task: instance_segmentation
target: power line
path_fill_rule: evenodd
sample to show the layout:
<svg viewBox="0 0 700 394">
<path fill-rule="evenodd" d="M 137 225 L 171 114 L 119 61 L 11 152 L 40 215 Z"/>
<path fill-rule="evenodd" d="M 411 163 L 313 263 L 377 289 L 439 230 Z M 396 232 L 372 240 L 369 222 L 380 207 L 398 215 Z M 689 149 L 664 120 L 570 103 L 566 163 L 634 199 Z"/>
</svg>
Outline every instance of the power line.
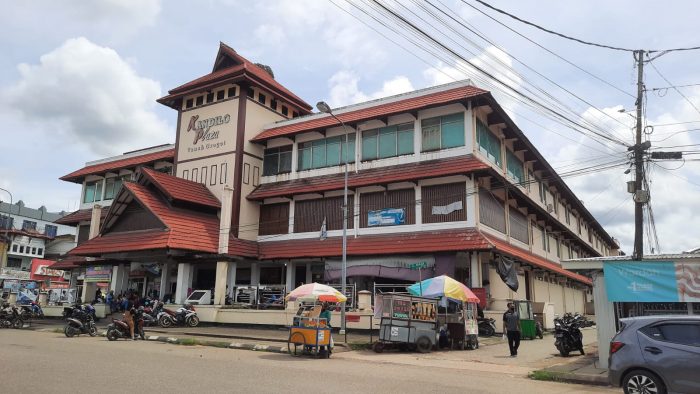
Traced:
<svg viewBox="0 0 700 394">
<path fill-rule="evenodd" d="M 672 87 L 681 97 L 693 107 L 698 114 L 700 114 L 700 109 L 684 94 L 676 87 Z M 658 69 L 652 61 L 649 61 L 649 63 L 656 72 L 664 81 L 670 85 L 673 85 Z"/>
<path fill-rule="evenodd" d="M 700 83 L 699 83 L 694 84 L 678 85 L 662 87 L 658 88 L 653 88 L 649 90 L 653 91 L 666 90 L 673 88 L 673 89 L 677 88 L 681 88 L 690 87 L 700 86 Z"/>
<path fill-rule="evenodd" d="M 626 48 L 603 44 L 596 43 L 569 36 L 546 28 L 518 17 L 501 9 L 495 7 L 481 0 L 474 0 L 477 2 L 495 11 L 518 21 L 543 31 L 563 38 L 587 45 L 620 51 L 633 52 L 637 50 L 635 49 Z M 693 47 L 676 48 L 659 50 L 646 50 L 646 52 L 662 52 L 662 54 L 674 51 L 687 51 L 700 49 L 700 46 L 695 46 Z"/>
</svg>

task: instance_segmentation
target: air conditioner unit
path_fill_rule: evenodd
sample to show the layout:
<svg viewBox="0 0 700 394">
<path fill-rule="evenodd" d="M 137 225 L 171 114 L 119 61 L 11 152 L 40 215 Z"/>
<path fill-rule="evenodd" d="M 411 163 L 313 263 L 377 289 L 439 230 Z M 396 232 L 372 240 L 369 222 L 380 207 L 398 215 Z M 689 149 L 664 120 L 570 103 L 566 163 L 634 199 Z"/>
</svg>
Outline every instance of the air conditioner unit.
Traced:
<svg viewBox="0 0 700 394">
<path fill-rule="evenodd" d="M 553 205 L 551 204 L 547 204 L 547 211 L 550 213 L 554 211 Z"/>
</svg>

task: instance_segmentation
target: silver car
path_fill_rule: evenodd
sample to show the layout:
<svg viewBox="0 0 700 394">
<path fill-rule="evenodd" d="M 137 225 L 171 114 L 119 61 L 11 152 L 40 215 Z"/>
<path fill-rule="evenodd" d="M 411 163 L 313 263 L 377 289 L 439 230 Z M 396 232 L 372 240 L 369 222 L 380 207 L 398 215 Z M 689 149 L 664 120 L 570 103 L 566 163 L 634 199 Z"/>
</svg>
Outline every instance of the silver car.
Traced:
<svg viewBox="0 0 700 394">
<path fill-rule="evenodd" d="M 649 316 L 620 319 L 620 330 L 613 338 L 610 344 L 609 369 L 609 379 L 613 386 L 622 387 L 625 393 L 700 393 L 700 316 Z"/>
</svg>

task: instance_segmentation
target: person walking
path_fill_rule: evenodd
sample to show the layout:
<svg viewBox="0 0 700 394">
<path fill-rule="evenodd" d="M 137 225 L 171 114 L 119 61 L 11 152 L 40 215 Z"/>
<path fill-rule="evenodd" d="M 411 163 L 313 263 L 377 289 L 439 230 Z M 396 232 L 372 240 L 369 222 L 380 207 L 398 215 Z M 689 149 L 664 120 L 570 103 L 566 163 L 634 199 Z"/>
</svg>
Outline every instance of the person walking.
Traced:
<svg viewBox="0 0 700 394">
<path fill-rule="evenodd" d="M 508 303 L 508 309 L 503 316 L 503 325 L 508 341 L 511 357 L 516 357 L 520 343 L 521 331 L 519 313 L 515 309 L 515 305 L 512 303 Z"/>
</svg>

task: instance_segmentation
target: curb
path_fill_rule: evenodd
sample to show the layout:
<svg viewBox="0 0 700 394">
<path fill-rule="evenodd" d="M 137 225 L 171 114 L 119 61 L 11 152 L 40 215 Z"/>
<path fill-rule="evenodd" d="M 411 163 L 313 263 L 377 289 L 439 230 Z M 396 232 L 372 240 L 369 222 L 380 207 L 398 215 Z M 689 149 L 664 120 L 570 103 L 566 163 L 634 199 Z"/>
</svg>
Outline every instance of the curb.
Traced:
<svg viewBox="0 0 700 394">
<path fill-rule="evenodd" d="M 147 336 L 146 340 L 174 344 L 189 346 L 197 345 L 244 350 L 258 351 L 274 353 L 288 353 L 287 349 L 281 346 L 264 345 L 248 343 L 243 343 L 233 342 L 235 343 L 206 341 L 196 340 L 192 338 L 181 338 L 162 336 Z"/>
<path fill-rule="evenodd" d="M 538 379 L 541 380 L 546 380 L 569 383 L 589 385 L 600 386 L 610 386 L 607 376 L 595 375 L 586 375 L 569 372 L 560 372 L 550 371 L 546 370 L 537 370 L 532 372 L 543 372 L 548 374 L 551 378 L 549 379 Z M 532 380 L 538 380 L 537 378 Z"/>
</svg>

